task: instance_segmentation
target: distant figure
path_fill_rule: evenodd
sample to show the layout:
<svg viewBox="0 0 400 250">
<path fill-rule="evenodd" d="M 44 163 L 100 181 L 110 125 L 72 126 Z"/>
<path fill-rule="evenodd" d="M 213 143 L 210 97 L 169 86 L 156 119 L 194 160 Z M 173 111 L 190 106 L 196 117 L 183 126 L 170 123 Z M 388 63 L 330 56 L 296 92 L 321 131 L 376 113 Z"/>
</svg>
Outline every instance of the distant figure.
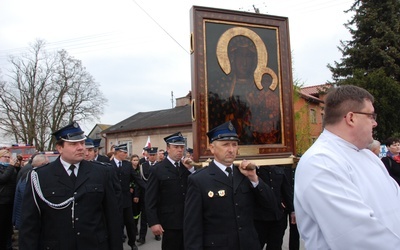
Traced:
<svg viewBox="0 0 400 250">
<path fill-rule="evenodd" d="M 122 212 L 121 217 L 124 225 L 120 229 L 122 233 L 125 227 L 128 238 L 128 244 L 132 250 L 136 250 L 138 249 L 135 242 L 136 240 L 136 228 L 133 216 L 132 205 L 132 194 L 130 191 L 131 183 L 135 181 L 135 184 L 140 185 L 143 183 L 140 178 L 139 174 L 133 170 L 131 162 L 127 161 L 127 155 L 128 153 L 127 144 L 120 144 L 115 147 L 114 157 L 111 163 L 117 174 L 118 179 L 121 186 L 122 194 L 121 200 L 122 208 Z M 136 197 L 138 198 L 140 194 L 135 192 Z M 141 185 L 144 186 L 145 184 Z"/>
<path fill-rule="evenodd" d="M 164 149 L 159 149 L 158 152 L 158 160 L 156 161 L 160 162 L 163 161 L 166 156 L 166 153 Z"/>
<path fill-rule="evenodd" d="M 102 162 L 110 163 L 110 157 L 105 156 L 100 154 L 99 151 L 102 147 L 100 145 L 101 139 L 93 139 L 94 146 L 94 150 L 95 156 L 94 160 Z"/>
<path fill-rule="evenodd" d="M 5 149 L 1 149 L 0 152 L 0 249 L 7 249 L 7 242 L 11 239 L 12 225 L 12 217 L 14 197 L 16 188 L 16 184 L 17 172 L 15 165 L 17 159 L 11 159 L 11 154 L 9 150 Z"/>
<path fill-rule="evenodd" d="M 400 185 L 400 138 L 393 137 L 389 137 L 391 138 L 386 139 L 385 144 L 388 150 L 386 154 L 386 156 L 381 159 L 389 173 L 392 178 Z"/>
<path fill-rule="evenodd" d="M 295 197 L 294 201 L 297 223 L 300 234 L 305 243 L 305 248 L 311 250 L 320 249 L 343 250 L 347 249 L 380 250 L 388 250 L 399 249 L 400 243 L 400 189 L 396 182 L 391 178 L 382 161 L 366 148 L 373 140 L 373 129 L 377 126 L 375 110 L 373 104 L 374 98 L 367 90 L 351 85 L 343 85 L 330 89 L 325 100 L 324 131 L 300 159 L 295 174 Z"/>
<path fill-rule="evenodd" d="M 373 140 L 373 142 L 369 144 L 367 148 L 370 150 L 379 157 L 381 149 L 381 147 L 380 149 L 381 143 L 377 140 Z"/>
<path fill-rule="evenodd" d="M 140 171 L 139 172 L 143 181 L 147 183 L 149 176 L 150 172 L 150 168 L 154 167 L 157 162 L 157 154 L 158 148 L 156 147 L 148 147 L 146 148 L 148 159 L 148 160 L 143 163 L 138 167 L 140 167 Z M 139 244 L 139 246 L 145 244 L 146 235 L 147 235 L 148 226 L 145 205 L 145 190 L 141 190 L 140 195 L 141 214 L 140 217 L 140 227 L 139 238 L 137 241 Z"/>
<path fill-rule="evenodd" d="M 88 137 L 85 140 L 85 160 L 89 161 L 93 161 L 95 159 L 96 155 L 94 149 L 94 143 L 92 139 Z"/>
<path fill-rule="evenodd" d="M 23 196 L 25 191 L 27 180 L 27 174 L 29 174 L 28 170 L 24 175 L 22 175 L 17 184 L 15 195 L 13 211 L 13 224 L 17 230 L 20 226 L 20 220 L 21 210 L 23 206 Z M 43 154 L 38 154 L 33 157 L 33 158 L 30 165 L 23 167 L 32 170 L 32 168 L 40 167 L 49 163 L 49 160 L 47 156 Z"/>
</svg>

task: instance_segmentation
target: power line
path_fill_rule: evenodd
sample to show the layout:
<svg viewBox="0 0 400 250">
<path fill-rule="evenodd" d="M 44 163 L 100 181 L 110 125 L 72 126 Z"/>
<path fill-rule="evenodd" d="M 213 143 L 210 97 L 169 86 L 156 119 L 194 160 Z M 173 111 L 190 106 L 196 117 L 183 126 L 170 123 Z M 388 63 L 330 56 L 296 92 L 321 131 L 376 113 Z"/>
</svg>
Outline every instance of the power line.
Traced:
<svg viewBox="0 0 400 250">
<path fill-rule="evenodd" d="M 180 46 L 183 50 L 189 54 L 190 54 L 189 51 L 184 48 L 172 35 L 167 32 L 167 30 L 162 27 L 149 13 L 136 2 L 136 0 L 131 0 L 150 18 L 150 19 L 166 33 L 172 40 Z"/>
</svg>

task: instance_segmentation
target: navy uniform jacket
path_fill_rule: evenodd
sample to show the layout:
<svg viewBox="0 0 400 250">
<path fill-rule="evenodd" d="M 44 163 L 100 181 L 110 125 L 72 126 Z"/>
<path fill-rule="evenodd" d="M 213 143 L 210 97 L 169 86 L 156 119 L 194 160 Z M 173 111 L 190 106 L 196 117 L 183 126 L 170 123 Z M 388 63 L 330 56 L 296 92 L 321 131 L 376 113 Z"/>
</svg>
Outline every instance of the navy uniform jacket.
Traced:
<svg viewBox="0 0 400 250">
<path fill-rule="evenodd" d="M 276 204 L 276 211 L 269 211 L 264 209 L 260 206 L 256 205 L 255 216 L 255 220 L 268 221 L 274 221 L 279 220 L 285 215 L 285 210 L 292 212 L 294 211 L 293 200 L 293 189 L 290 181 L 286 175 L 285 172 L 284 166 L 263 166 L 257 169 L 257 174 L 272 190 L 275 196 Z M 284 208 L 282 204 L 284 204 Z"/>
<path fill-rule="evenodd" d="M 97 161 L 108 163 L 110 163 L 110 158 L 106 156 L 98 154 L 96 160 Z"/>
<path fill-rule="evenodd" d="M 258 236 L 254 227 L 253 218 L 253 209 L 256 201 L 267 209 L 274 209 L 275 203 L 275 198 L 270 188 L 260 179 L 256 188 L 254 188 L 248 178 L 241 174 L 237 167 L 233 167 L 233 187 L 229 180 L 227 175 L 220 170 L 212 160 L 208 167 L 199 170 L 190 176 L 188 182 L 188 190 L 185 208 L 184 225 L 184 236 L 185 250 L 201 250 L 205 249 L 234 250 L 244 249 L 249 250 L 260 250 Z"/>
<path fill-rule="evenodd" d="M 157 224 L 161 224 L 164 229 L 183 229 L 183 222 L 184 204 L 187 188 L 187 181 L 190 171 L 185 168 L 181 162 L 180 166 L 179 173 L 175 166 L 166 157 L 164 160 L 151 167 L 145 197 L 145 204 L 148 223 L 150 227 Z"/>
<path fill-rule="evenodd" d="M 42 192 L 45 198 L 52 203 L 61 203 L 73 196 L 75 197 L 74 210 L 74 223 L 72 223 L 72 214 L 71 205 L 63 209 L 54 209 L 42 201 L 35 192 L 35 197 L 39 207 L 36 207 L 32 191 L 30 175 L 24 195 L 21 224 L 19 235 L 19 250 L 26 250 L 56 249 L 65 250 L 122 250 L 122 237 L 120 217 L 118 215 L 118 205 L 112 182 L 112 175 L 109 167 L 97 162 L 81 161 L 79 168 L 75 186 L 62 165 L 58 157 L 54 162 L 36 169 L 39 179 Z"/>
<path fill-rule="evenodd" d="M 111 163 L 112 167 L 114 168 L 121 186 L 122 195 L 122 208 L 132 207 L 132 195 L 130 192 L 130 184 L 133 180 L 141 189 L 145 189 L 146 184 L 143 181 L 140 177 L 138 173 L 132 168 L 132 164 L 128 161 L 124 160 L 123 159 L 121 169 L 117 168 L 117 166 L 114 160 L 112 160 Z M 136 187 L 134 196 L 139 198 L 140 193 L 139 188 L 137 188 Z"/>
<path fill-rule="evenodd" d="M 142 173 L 144 177 L 144 178 L 148 179 L 148 178 L 150 174 L 150 168 L 157 163 L 158 162 L 153 163 L 153 165 L 152 164 L 151 166 L 149 161 L 146 161 L 141 164 Z M 145 179 L 144 181 L 146 181 Z"/>
</svg>

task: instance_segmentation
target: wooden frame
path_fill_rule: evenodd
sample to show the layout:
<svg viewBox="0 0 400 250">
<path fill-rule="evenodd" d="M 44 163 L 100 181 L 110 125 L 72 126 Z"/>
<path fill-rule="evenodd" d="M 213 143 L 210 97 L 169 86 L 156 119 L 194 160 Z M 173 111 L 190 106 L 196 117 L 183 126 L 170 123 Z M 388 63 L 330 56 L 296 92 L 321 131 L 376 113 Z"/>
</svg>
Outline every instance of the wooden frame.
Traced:
<svg viewBox="0 0 400 250">
<path fill-rule="evenodd" d="M 208 149 L 207 131 L 229 120 L 233 122 L 240 138 L 238 159 L 263 159 L 286 158 L 294 154 L 293 88 L 289 39 L 288 18 L 282 17 L 194 6 L 191 11 L 191 52 L 192 74 L 192 111 L 194 156 L 196 161 L 204 161 L 213 156 Z"/>
</svg>

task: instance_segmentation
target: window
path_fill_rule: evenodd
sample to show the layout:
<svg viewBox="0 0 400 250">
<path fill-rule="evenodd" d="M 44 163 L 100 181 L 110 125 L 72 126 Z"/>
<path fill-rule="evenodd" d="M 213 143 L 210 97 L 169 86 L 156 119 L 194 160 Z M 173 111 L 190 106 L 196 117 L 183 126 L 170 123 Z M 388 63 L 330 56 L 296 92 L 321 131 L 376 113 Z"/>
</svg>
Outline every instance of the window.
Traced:
<svg viewBox="0 0 400 250">
<path fill-rule="evenodd" d="M 130 156 L 134 153 L 131 152 L 133 151 L 132 148 L 132 141 L 130 141 L 121 140 L 118 145 L 123 144 L 127 144 L 128 154 L 128 156 Z"/>
<path fill-rule="evenodd" d="M 310 121 L 312 124 L 316 124 L 317 122 L 316 113 L 315 109 L 310 109 Z"/>
</svg>

